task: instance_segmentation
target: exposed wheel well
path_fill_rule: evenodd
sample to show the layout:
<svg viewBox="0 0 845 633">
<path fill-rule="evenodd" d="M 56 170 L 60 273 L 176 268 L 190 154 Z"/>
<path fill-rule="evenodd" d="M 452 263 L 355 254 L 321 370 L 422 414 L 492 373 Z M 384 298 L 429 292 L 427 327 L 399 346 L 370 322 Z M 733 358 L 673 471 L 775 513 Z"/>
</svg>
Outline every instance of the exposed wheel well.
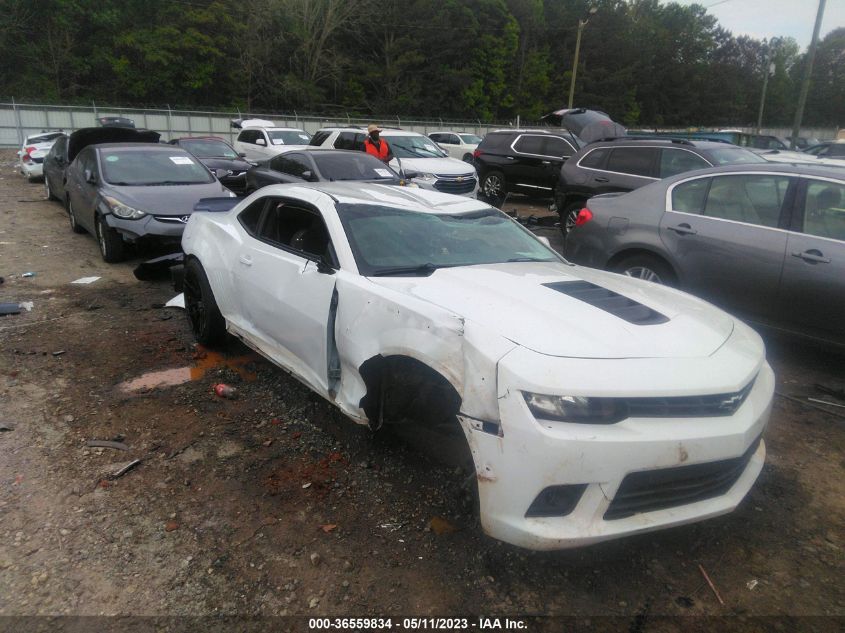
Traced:
<svg viewBox="0 0 845 633">
<path fill-rule="evenodd" d="M 461 398 L 456 389 L 442 374 L 414 358 L 403 356 L 386 356 L 379 355 L 366 360 L 358 369 L 368 389 L 358 405 L 367 413 L 371 428 L 376 429 L 383 423 L 398 423 L 409 422 L 423 424 L 430 427 L 454 423 L 461 406 Z"/>
</svg>

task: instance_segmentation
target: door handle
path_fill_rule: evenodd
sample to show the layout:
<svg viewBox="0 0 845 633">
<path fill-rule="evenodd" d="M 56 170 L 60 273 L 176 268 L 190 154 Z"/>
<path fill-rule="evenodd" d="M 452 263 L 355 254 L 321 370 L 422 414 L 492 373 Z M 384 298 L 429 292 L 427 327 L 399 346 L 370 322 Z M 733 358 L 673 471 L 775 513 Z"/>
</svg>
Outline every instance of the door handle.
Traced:
<svg viewBox="0 0 845 633">
<path fill-rule="evenodd" d="M 832 259 L 824 257 L 820 250 L 813 249 L 801 252 L 793 252 L 791 256 L 799 258 L 809 263 L 815 264 L 820 263 L 830 263 Z"/>
<path fill-rule="evenodd" d="M 544 160 L 540 162 L 545 165 L 550 165 L 551 163 L 551 161 L 545 160 Z"/>
<path fill-rule="evenodd" d="M 693 235 L 698 234 L 696 230 L 691 228 L 689 224 L 684 223 L 677 226 L 672 227 L 668 227 L 668 229 L 675 232 L 680 235 Z"/>
<path fill-rule="evenodd" d="M 605 183 L 609 182 L 609 179 L 605 177 L 595 177 L 593 181 L 601 183 Z"/>
<path fill-rule="evenodd" d="M 240 255 L 239 258 L 239 262 L 242 264 L 247 266 L 251 266 L 253 262 L 252 263 L 252 258 L 246 255 Z"/>
<path fill-rule="evenodd" d="M 506 156 L 504 157 L 508 160 L 514 160 L 514 157 L 510 156 Z"/>
</svg>

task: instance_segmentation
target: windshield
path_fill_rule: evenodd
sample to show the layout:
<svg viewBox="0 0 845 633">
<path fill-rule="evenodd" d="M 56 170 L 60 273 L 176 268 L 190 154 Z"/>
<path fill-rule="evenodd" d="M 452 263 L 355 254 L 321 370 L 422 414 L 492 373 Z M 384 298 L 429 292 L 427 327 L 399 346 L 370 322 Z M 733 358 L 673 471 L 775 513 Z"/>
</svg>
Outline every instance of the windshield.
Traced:
<svg viewBox="0 0 845 633">
<path fill-rule="evenodd" d="M 382 133 L 381 137 L 386 140 L 394 155 L 399 158 L 422 158 L 445 157 L 448 155 L 443 151 L 430 139 L 421 135 L 417 136 L 408 136 L 390 135 Z"/>
<path fill-rule="evenodd" d="M 324 153 L 316 151 L 311 154 L 319 171 L 326 180 L 333 181 L 356 180 L 376 180 L 383 179 L 388 180 L 399 179 L 399 175 L 379 160 L 367 154 L 350 152 L 346 154 Z"/>
<path fill-rule="evenodd" d="M 161 150 L 115 150 L 101 151 L 101 160 L 104 181 L 114 185 L 132 185 L 139 186 L 185 184 L 204 184 L 213 182 L 214 178 L 207 169 L 186 151 L 175 150 L 171 151 Z"/>
<path fill-rule="evenodd" d="M 429 274 L 436 268 L 523 261 L 563 261 L 555 252 L 536 239 L 529 231 L 501 212 L 490 207 L 462 214 L 436 214 L 375 205 L 346 203 L 337 205 L 338 213 L 347 235 L 360 272 L 364 276 Z"/>
<path fill-rule="evenodd" d="M 273 145 L 307 145 L 312 137 L 309 134 L 302 130 L 267 130 L 270 140 Z"/>
<path fill-rule="evenodd" d="M 480 137 L 473 134 L 459 134 L 459 136 L 465 144 L 480 144 L 482 140 Z"/>
<path fill-rule="evenodd" d="M 54 133 L 50 133 L 27 137 L 24 144 L 43 143 L 53 141 L 59 137 L 65 134 L 62 132 L 56 132 Z"/>
<path fill-rule="evenodd" d="M 196 156 L 200 158 L 216 158 L 237 159 L 239 154 L 224 141 L 209 139 L 197 140 L 181 140 L 179 144 Z"/>
<path fill-rule="evenodd" d="M 765 163 L 767 161 L 754 152 L 740 148 L 728 148 L 713 149 L 708 151 L 708 156 L 713 164 L 717 166 L 729 164 L 758 163 Z"/>
</svg>

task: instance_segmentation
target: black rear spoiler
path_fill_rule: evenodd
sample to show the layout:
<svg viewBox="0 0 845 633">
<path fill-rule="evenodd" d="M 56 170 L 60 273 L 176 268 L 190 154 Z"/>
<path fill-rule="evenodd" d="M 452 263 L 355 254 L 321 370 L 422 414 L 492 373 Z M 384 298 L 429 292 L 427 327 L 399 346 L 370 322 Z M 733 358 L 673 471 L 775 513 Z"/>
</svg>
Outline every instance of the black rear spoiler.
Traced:
<svg viewBox="0 0 845 633">
<path fill-rule="evenodd" d="M 235 197 L 211 197 L 201 199 L 194 205 L 193 210 L 196 212 L 225 212 L 230 210 L 242 200 Z"/>
</svg>

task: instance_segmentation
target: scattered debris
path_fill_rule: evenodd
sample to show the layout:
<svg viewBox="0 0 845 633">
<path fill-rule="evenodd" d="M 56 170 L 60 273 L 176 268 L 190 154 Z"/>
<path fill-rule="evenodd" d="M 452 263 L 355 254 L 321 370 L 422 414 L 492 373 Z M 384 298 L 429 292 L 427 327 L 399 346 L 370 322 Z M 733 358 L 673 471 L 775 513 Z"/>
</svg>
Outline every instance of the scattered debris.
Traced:
<svg viewBox="0 0 845 633">
<path fill-rule="evenodd" d="M 237 390 L 233 387 L 230 386 L 223 383 L 220 383 L 213 386 L 214 393 L 218 396 L 222 398 L 231 399 L 237 399 Z"/>
<path fill-rule="evenodd" d="M 110 474 L 110 479 L 116 479 L 122 476 L 137 466 L 141 463 L 141 459 L 135 459 L 123 465 L 119 468 Z"/>
<path fill-rule="evenodd" d="M 31 272 L 25 272 L 21 274 L 21 277 L 24 278 L 28 278 L 35 277 L 37 273 L 29 271 Z"/>
<path fill-rule="evenodd" d="M 312 484 L 311 482 L 308 482 L 302 485 L 302 489 L 306 489 L 310 488 Z"/>
<path fill-rule="evenodd" d="M 21 310 L 20 304 L 16 303 L 0 303 L 0 316 L 13 315 L 19 314 Z"/>
<path fill-rule="evenodd" d="M 310 555 L 310 560 L 312 565 L 314 566 L 318 566 L 321 562 L 321 558 L 319 554 L 313 551 Z"/>
<path fill-rule="evenodd" d="M 702 575 L 718 600 L 720 604 L 724 606 L 725 604 L 714 584 L 701 564 L 698 565 L 698 566 Z"/>
<path fill-rule="evenodd" d="M 687 596 L 678 596 L 675 601 L 679 606 L 686 608 L 691 608 L 695 605 L 693 599 Z"/>
<path fill-rule="evenodd" d="M 388 523 L 380 524 L 379 527 L 390 530 L 392 533 L 404 527 L 405 523 L 400 523 L 396 522 L 394 523 Z"/>
<path fill-rule="evenodd" d="M 272 439 L 269 439 L 265 441 L 261 444 L 265 447 L 269 447 L 272 445 L 273 441 Z"/>
<path fill-rule="evenodd" d="M 835 397 L 836 398 L 845 401 L 845 389 L 839 389 L 833 388 L 820 384 L 816 383 L 814 386 L 816 390 L 823 394 Z"/>
<path fill-rule="evenodd" d="M 845 404 L 841 404 L 828 401 L 814 398 L 808 397 L 808 401 L 835 407 L 845 408 Z"/>
<path fill-rule="evenodd" d="M 63 355 L 67 352 L 64 350 L 58 350 L 54 352 L 52 352 L 52 356 L 54 357 L 58 357 Z"/>
<path fill-rule="evenodd" d="M 109 448 L 117 450 L 126 451 L 130 450 L 128 445 L 124 443 L 115 441 L 105 440 L 89 440 L 86 442 L 86 446 L 91 447 Z"/>
<path fill-rule="evenodd" d="M 754 580 L 749 581 L 746 585 L 749 590 L 754 590 L 759 583 L 760 582 L 756 579 L 752 579 Z"/>
<path fill-rule="evenodd" d="M 90 276 L 88 277 L 83 277 L 75 280 L 70 283 L 75 284 L 85 285 L 90 284 L 102 278 L 98 276 Z"/>
<path fill-rule="evenodd" d="M 191 368 L 186 367 L 150 372 L 146 373 L 135 379 L 120 384 L 118 388 L 125 393 L 130 393 L 151 390 L 155 388 L 172 386 L 186 383 L 194 379 Z"/>
<path fill-rule="evenodd" d="M 452 524 L 444 518 L 435 516 L 429 522 L 429 527 L 435 534 L 439 535 L 456 532 L 458 529 Z"/>
<path fill-rule="evenodd" d="M 12 425 L 8 423 L 2 422 L 0 422 L 0 432 L 8 432 L 13 431 L 15 427 Z"/>
<path fill-rule="evenodd" d="M 179 524 L 174 521 L 170 521 L 165 524 L 165 528 L 164 528 L 166 532 L 170 532 L 174 531 L 179 528 Z"/>
<path fill-rule="evenodd" d="M 775 394 L 780 397 L 802 405 L 808 407 L 821 411 L 827 414 L 840 417 L 845 419 L 845 414 L 837 412 L 807 401 L 776 391 Z"/>
<path fill-rule="evenodd" d="M 185 309 L 184 293 L 180 293 L 165 303 L 163 307 L 166 307 Z"/>
<path fill-rule="evenodd" d="M 324 524 L 326 525 L 321 525 L 320 528 L 324 533 L 330 533 L 336 529 L 337 529 L 338 525 L 336 524 Z"/>
<path fill-rule="evenodd" d="M 21 309 L 23 309 L 29 312 L 34 308 L 34 302 L 21 302 L 19 305 Z"/>
</svg>

